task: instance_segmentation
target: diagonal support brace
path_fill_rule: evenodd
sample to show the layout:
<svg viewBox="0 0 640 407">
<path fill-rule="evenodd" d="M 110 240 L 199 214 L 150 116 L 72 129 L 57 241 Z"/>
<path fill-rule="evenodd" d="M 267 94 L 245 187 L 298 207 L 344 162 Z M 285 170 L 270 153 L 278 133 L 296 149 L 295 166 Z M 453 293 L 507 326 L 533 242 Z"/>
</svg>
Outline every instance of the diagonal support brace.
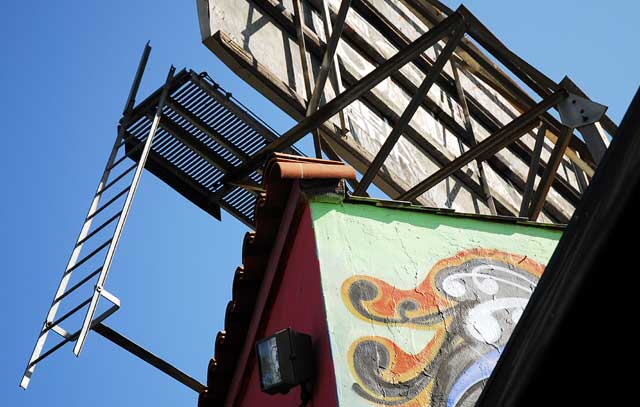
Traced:
<svg viewBox="0 0 640 407">
<path fill-rule="evenodd" d="M 398 69 L 413 59 L 422 52 L 450 34 L 451 30 L 459 24 L 462 18 L 458 13 L 454 13 L 417 39 L 411 44 L 399 52 L 358 81 L 355 85 L 345 91 L 321 107 L 313 114 L 302 120 L 276 140 L 256 153 L 250 160 L 233 172 L 224 177 L 222 181 L 226 183 L 243 179 L 260 166 L 270 153 L 282 150 L 290 146 L 306 135 L 310 131 L 318 127 L 347 106 L 377 85 Z"/>
<path fill-rule="evenodd" d="M 307 116 L 316 111 L 319 104 L 320 98 L 324 90 L 327 79 L 335 60 L 335 55 L 340 38 L 345 25 L 346 17 L 351 4 L 351 0 L 342 0 L 338 14 L 325 50 L 318 75 L 307 109 Z M 328 12 L 326 18 L 330 21 Z"/>
<path fill-rule="evenodd" d="M 412 98 L 396 125 L 387 138 L 361 180 L 354 192 L 354 195 L 361 195 L 366 192 L 373 179 L 396 144 L 412 118 L 422 103 L 425 97 L 437 79 L 445 65 L 453 53 L 465 32 L 464 22 L 460 22 L 455 28 L 454 31 L 441 54 L 438 57 L 431 69 L 427 74 L 419 88 Z"/>
<path fill-rule="evenodd" d="M 478 159 L 482 160 L 491 156 L 533 128 L 537 126 L 537 118 L 542 114 L 568 96 L 568 92 L 562 89 L 547 97 L 527 112 L 515 119 L 498 131 L 478 144 L 426 179 L 395 199 L 398 200 L 410 201 L 415 199 L 419 196 L 451 175 L 457 170 L 474 160 Z"/>
<path fill-rule="evenodd" d="M 97 323 L 92 330 L 117 345 L 143 360 L 179 382 L 199 393 L 203 392 L 207 388 L 195 379 L 181 371 L 169 363 L 162 359 L 110 328 L 101 323 Z"/>
</svg>

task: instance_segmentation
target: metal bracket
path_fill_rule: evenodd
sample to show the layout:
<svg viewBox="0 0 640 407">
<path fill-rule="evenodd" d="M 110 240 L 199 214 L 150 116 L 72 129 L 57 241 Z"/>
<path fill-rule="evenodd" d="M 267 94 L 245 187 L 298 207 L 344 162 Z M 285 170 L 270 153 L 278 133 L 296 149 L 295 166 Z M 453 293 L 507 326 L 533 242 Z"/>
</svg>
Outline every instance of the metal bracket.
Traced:
<svg viewBox="0 0 640 407">
<path fill-rule="evenodd" d="M 192 377 L 186 374 L 169 363 L 155 355 L 119 333 L 99 322 L 91 329 L 113 343 L 117 345 L 181 383 L 198 393 L 203 392 L 207 387 Z"/>
<path fill-rule="evenodd" d="M 82 329 L 77 330 L 73 335 L 59 325 L 52 322 L 47 322 L 46 325 L 47 330 L 51 330 L 64 338 L 64 339 L 44 353 L 40 354 L 41 349 L 36 348 L 37 352 L 35 352 L 26 368 L 20 383 L 20 387 L 24 389 L 28 387 L 32 375 L 37 364 L 44 359 L 69 342 L 77 341 L 80 336 Z M 112 303 L 112 306 L 92 320 L 89 325 L 89 329 L 92 329 L 118 310 L 120 307 L 120 300 L 112 294 L 101 288 L 99 295 Z M 43 342 L 41 346 L 45 344 Z M 43 336 L 41 332 L 41 337 Z"/>
<path fill-rule="evenodd" d="M 569 92 L 569 97 L 561 101 L 557 106 L 560 116 L 562 124 L 570 128 L 578 128 L 598 122 L 603 116 L 607 110 L 608 107 Z"/>
</svg>

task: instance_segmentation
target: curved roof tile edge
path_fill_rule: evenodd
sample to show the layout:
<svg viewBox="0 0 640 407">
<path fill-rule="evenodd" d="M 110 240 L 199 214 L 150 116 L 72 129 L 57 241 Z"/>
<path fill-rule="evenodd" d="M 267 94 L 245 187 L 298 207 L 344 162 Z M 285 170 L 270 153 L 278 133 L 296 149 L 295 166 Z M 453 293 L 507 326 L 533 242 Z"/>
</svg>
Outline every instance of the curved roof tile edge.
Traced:
<svg viewBox="0 0 640 407">
<path fill-rule="evenodd" d="M 223 405 L 230 383 L 235 373 L 237 361 L 245 341 L 245 335 L 255 307 L 255 301 L 284 209 L 293 179 L 303 180 L 356 179 L 356 173 L 353 168 L 338 161 L 323 160 L 279 153 L 275 153 L 266 163 L 264 173 L 264 191 L 256 203 L 256 232 L 246 232 L 242 249 L 243 266 L 237 268 L 233 279 L 232 298 L 226 307 L 224 329 L 216 335 L 214 357 L 210 360 L 207 371 L 207 389 L 199 395 L 198 407 L 209 407 Z"/>
</svg>

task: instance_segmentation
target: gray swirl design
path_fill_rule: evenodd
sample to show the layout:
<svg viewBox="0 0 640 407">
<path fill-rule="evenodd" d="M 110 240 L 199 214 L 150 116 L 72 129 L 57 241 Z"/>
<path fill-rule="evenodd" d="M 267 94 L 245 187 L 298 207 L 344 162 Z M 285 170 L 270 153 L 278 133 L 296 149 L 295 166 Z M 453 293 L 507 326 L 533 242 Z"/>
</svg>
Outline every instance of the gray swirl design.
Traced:
<svg viewBox="0 0 640 407">
<path fill-rule="evenodd" d="M 435 289 L 443 296 L 453 302 L 453 306 L 441 312 L 409 317 L 408 313 L 420 309 L 420 304 L 408 299 L 396 304 L 395 317 L 383 317 L 371 314 L 364 305 L 379 296 L 379 290 L 374 283 L 363 278 L 355 281 L 348 287 L 348 298 L 354 310 L 362 317 L 370 321 L 381 324 L 432 326 L 442 322 L 447 316 L 453 316 L 451 324 L 447 325 L 444 343 L 436 357 L 426 363 L 425 367 L 415 376 L 401 383 L 394 383 L 384 380 L 383 373 L 389 368 L 390 358 L 389 351 L 384 344 L 373 340 L 365 340 L 357 344 L 353 353 L 353 366 L 359 382 L 352 385 L 353 391 L 361 397 L 373 403 L 392 406 L 404 404 L 411 401 L 433 381 L 432 405 L 442 405 L 452 388 L 468 367 L 481 357 L 505 345 L 537 282 L 536 277 L 515 265 L 489 258 L 474 258 L 462 264 L 441 269 L 435 276 Z M 470 385 L 466 393 L 459 397 L 457 406 L 471 406 L 482 389 L 484 380 Z"/>
</svg>

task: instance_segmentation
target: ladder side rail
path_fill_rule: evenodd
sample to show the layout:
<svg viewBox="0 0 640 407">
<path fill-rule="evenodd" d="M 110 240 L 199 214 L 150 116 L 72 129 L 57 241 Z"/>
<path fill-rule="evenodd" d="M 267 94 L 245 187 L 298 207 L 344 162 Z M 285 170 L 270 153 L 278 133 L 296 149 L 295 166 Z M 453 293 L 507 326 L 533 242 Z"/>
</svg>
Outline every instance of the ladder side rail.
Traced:
<svg viewBox="0 0 640 407">
<path fill-rule="evenodd" d="M 98 208 L 104 187 L 108 181 L 112 169 L 117 156 L 118 151 L 123 144 L 125 126 L 122 122 L 117 133 L 115 141 L 94 195 L 80 232 L 78 236 L 62 277 L 53 298 L 52 303 L 37 339 L 21 380 L 20 385 L 23 389 L 27 388 L 41 354 L 47 339 L 52 323 L 55 318 L 62 299 L 66 296 L 65 292 L 72 276 L 72 272 L 76 265 L 84 244 L 88 237 L 92 222 Z M 151 49 L 149 42 L 147 42 L 137 69 L 125 107 L 124 111 L 128 113 L 135 98 Z M 87 281 L 86 276 L 82 283 Z"/>
<path fill-rule="evenodd" d="M 48 327 L 55 318 L 60 305 L 60 298 L 65 292 L 74 270 L 91 227 L 93 220 L 92 214 L 98 208 L 102 194 L 102 190 L 104 186 L 108 181 L 111 170 L 109 168 L 114 162 L 118 152 L 122 137 L 122 131 L 119 131 L 108 159 L 104 170 L 86 216 L 80 232 L 76 240 L 70 257 L 65 268 L 65 270 L 53 298 L 52 303 L 44 322 L 24 373 L 19 387 L 26 389 L 35 368 L 34 360 L 38 359 L 44 347 L 49 331 Z"/>
<path fill-rule="evenodd" d="M 76 341 L 73 351 L 76 356 L 79 356 L 89 331 L 98 303 L 100 297 L 100 293 L 108 275 L 114 254 L 116 249 L 134 197 L 147 159 L 149 155 L 155 134 L 158 129 L 164 105 L 173 77 L 175 71 L 175 67 L 171 66 L 161 95 L 159 99 L 158 104 L 152 125 L 134 175 L 131 185 L 127 194 L 121 214 L 115 229 L 112 241 L 107 253 L 92 296 L 79 336 Z"/>
</svg>

